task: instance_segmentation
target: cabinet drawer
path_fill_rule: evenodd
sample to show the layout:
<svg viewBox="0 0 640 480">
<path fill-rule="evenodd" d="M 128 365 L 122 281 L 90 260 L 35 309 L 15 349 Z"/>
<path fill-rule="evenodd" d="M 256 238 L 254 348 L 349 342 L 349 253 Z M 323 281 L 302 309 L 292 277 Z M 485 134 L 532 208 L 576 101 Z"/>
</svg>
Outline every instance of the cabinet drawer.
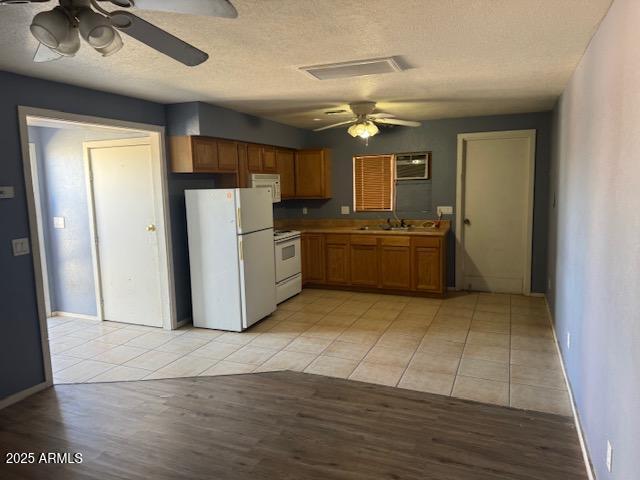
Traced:
<svg viewBox="0 0 640 480">
<path fill-rule="evenodd" d="M 336 244 L 345 245 L 349 243 L 349 235 L 343 234 L 326 234 L 325 236 L 325 240 L 327 244 Z"/>
<path fill-rule="evenodd" d="M 440 238 L 434 237 L 419 237 L 417 236 L 412 238 L 412 245 L 416 247 L 423 247 L 440 248 Z"/>
<path fill-rule="evenodd" d="M 356 234 L 350 236 L 350 241 L 352 245 L 373 245 L 373 246 L 377 245 L 377 237 L 368 235 L 360 235 Z"/>
<path fill-rule="evenodd" d="M 410 237 L 406 236 L 382 236 L 381 239 L 381 246 L 399 246 L 408 247 L 410 244 Z"/>
</svg>

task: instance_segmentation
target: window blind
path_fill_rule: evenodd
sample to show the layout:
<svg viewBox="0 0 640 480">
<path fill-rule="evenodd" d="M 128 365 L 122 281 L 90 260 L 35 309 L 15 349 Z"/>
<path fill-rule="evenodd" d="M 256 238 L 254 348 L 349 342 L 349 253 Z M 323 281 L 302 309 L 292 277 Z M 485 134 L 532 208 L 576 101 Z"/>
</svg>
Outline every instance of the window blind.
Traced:
<svg viewBox="0 0 640 480">
<path fill-rule="evenodd" d="M 353 162 L 354 194 L 354 211 L 390 211 L 393 207 L 393 191 L 394 187 L 393 178 L 393 155 L 380 155 L 378 156 L 364 156 L 354 157 Z"/>
</svg>

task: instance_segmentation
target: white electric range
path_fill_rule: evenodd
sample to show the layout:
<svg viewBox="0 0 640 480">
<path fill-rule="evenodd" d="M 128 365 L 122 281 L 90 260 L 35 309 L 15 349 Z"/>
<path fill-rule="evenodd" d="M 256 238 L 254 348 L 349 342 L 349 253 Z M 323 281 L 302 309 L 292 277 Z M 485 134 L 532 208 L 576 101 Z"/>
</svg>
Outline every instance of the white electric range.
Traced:
<svg viewBox="0 0 640 480">
<path fill-rule="evenodd" d="M 274 247 L 276 280 L 276 291 L 277 303 L 280 303 L 293 296 L 301 292 L 302 288 L 300 239 L 301 235 L 300 231 L 286 230 L 276 230 L 274 233 Z"/>
</svg>

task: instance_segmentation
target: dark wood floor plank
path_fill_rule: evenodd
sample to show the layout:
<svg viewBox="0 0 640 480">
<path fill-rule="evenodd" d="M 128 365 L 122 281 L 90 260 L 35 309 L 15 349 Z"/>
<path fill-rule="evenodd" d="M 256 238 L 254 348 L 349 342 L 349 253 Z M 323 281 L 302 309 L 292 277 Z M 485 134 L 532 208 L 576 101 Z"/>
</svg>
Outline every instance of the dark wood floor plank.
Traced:
<svg viewBox="0 0 640 480">
<path fill-rule="evenodd" d="M 6 451 L 37 452 L 83 452 L 84 462 L 79 465 L 0 465 L 0 477 L 27 479 L 214 479 L 219 480 L 301 479 L 542 480 L 583 480 L 586 476 L 575 428 L 570 418 L 477 403 L 454 398 L 294 372 L 271 373 L 97 384 L 61 385 L 38 394 L 0 412 L 0 450 Z"/>
</svg>

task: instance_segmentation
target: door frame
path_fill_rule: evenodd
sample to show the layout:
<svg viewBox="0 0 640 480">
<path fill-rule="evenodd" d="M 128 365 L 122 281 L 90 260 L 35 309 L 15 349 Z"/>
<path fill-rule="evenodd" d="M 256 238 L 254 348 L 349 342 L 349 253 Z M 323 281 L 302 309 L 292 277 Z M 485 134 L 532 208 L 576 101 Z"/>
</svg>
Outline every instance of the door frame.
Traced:
<svg viewBox="0 0 640 480">
<path fill-rule="evenodd" d="M 148 133 L 155 153 L 153 161 L 159 166 L 160 175 L 159 184 L 154 186 L 162 193 L 162 203 L 161 208 L 165 240 L 164 245 L 160 245 L 160 250 L 164 250 L 167 259 L 166 268 L 166 277 L 168 282 L 170 315 L 164 329 L 177 329 L 177 317 L 173 258 L 171 254 L 172 250 L 172 242 L 169 213 L 167 161 L 165 137 L 165 126 L 124 121 L 100 117 L 89 116 L 32 107 L 18 106 L 18 121 L 28 215 L 29 219 L 30 243 L 35 282 L 38 314 L 45 375 L 45 382 L 36 386 L 40 389 L 53 385 L 53 379 L 47 327 L 47 311 L 46 307 L 43 268 L 46 263 L 45 251 L 39 247 L 43 232 L 37 221 L 38 211 L 34 190 L 34 181 L 29 152 L 28 119 L 32 118 L 70 124 L 79 124 L 87 126 L 107 127 L 127 131 L 133 130 Z"/>
<path fill-rule="evenodd" d="M 151 149 L 152 160 L 151 165 L 154 209 L 158 215 L 156 222 L 158 240 L 160 293 L 161 297 L 162 326 L 171 325 L 171 305 L 169 301 L 170 293 L 169 279 L 161 273 L 167 271 L 168 252 L 160 246 L 166 243 L 166 230 L 165 223 L 162 219 L 162 210 L 163 199 L 157 190 L 157 185 L 160 181 L 161 176 L 160 165 L 153 160 L 158 157 L 157 149 L 150 137 L 131 137 L 133 138 L 101 140 L 83 142 L 83 155 L 91 245 L 96 301 L 97 320 L 104 321 L 104 298 L 102 290 L 102 285 L 97 228 L 97 221 L 95 206 L 95 194 L 92 179 L 92 168 L 90 150 L 94 148 L 106 148 L 124 146 L 148 145 Z"/>
<path fill-rule="evenodd" d="M 466 144 L 467 140 L 492 139 L 525 138 L 529 140 L 528 166 L 527 170 L 528 176 L 527 182 L 528 186 L 525 215 L 525 238 L 526 242 L 525 249 L 523 288 L 523 295 L 531 295 L 532 246 L 534 197 L 536 152 L 536 130 L 532 129 L 522 130 L 496 131 L 457 134 L 456 201 L 455 211 L 456 215 L 456 227 L 455 234 L 456 244 L 455 267 L 455 290 L 463 290 L 464 262 L 464 235 L 463 220 L 465 215 L 464 200 L 464 185 L 466 154 Z"/>
</svg>

